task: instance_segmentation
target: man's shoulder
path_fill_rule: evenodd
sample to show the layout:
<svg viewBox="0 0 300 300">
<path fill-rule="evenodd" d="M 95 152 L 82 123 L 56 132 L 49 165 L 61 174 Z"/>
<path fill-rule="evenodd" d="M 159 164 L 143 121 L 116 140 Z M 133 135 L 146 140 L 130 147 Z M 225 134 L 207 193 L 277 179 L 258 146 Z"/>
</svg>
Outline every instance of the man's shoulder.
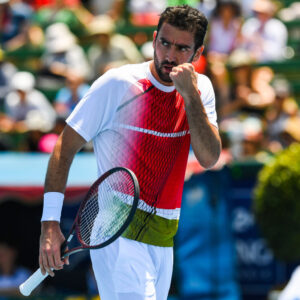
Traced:
<svg viewBox="0 0 300 300">
<path fill-rule="evenodd" d="M 147 75 L 148 64 L 146 63 L 139 63 L 137 64 L 127 64 L 120 67 L 110 69 L 96 80 L 93 85 L 97 85 L 102 84 L 106 82 L 111 84 L 118 83 L 126 83 L 130 84 L 136 82 L 141 79 L 145 78 Z"/>
<path fill-rule="evenodd" d="M 214 89 L 211 81 L 210 78 L 203 74 L 198 74 L 198 88 L 201 93 L 201 97 L 203 102 L 207 103 L 207 101 L 209 102 L 215 98 L 214 93 Z"/>
<path fill-rule="evenodd" d="M 199 85 L 202 86 L 208 85 L 210 86 L 212 85 L 211 81 L 209 77 L 203 74 L 197 73 L 198 81 L 197 79 L 198 83 L 198 87 Z"/>
<path fill-rule="evenodd" d="M 130 80 L 130 76 L 136 78 L 143 78 L 146 76 L 148 67 L 148 63 L 146 62 L 142 62 L 144 63 L 130 64 L 128 64 L 109 70 L 114 73 L 114 75 L 122 79 L 124 78 L 128 80 L 129 78 Z"/>
</svg>

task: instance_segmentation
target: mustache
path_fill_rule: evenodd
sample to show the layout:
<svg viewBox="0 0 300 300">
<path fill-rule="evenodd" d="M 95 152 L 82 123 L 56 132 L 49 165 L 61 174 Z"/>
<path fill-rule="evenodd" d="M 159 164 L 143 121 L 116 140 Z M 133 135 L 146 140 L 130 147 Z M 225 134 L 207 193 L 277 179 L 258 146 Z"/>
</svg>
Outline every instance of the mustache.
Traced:
<svg viewBox="0 0 300 300">
<path fill-rule="evenodd" d="M 164 60 L 161 64 L 161 66 L 166 65 L 171 65 L 175 67 L 176 66 L 178 65 L 174 62 L 170 62 L 165 60 L 165 62 Z"/>
</svg>

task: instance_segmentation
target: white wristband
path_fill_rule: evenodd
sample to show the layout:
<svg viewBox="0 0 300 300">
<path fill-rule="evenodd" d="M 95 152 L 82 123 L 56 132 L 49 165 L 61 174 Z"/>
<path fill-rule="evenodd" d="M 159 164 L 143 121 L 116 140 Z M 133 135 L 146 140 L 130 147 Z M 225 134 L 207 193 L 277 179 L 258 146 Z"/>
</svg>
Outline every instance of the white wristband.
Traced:
<svg viewBox="0 0 300 300">
<path fill-rule="evenodd" d="M 41 221 L 56 221 L 60 222 L 62 207 L 63 205 L 64 195 L 63 193 L 55 192 L 48 192 L 44 194 L 43 207 L 43 212 L 42 216 Z"/>
</svg>

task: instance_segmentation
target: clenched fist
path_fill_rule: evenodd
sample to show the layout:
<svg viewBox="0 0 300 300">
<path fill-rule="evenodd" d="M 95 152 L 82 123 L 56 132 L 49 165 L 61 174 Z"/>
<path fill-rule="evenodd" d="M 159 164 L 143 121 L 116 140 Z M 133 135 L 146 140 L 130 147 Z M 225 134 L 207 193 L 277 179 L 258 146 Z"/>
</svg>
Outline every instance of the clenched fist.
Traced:
<svg viewBox="0 0 300 300">
<path fill-rule="evenodd" d="M 194 66 L 190 63 L 186 63 L 173 67 L 171 72 L 170 73 L 170 77 L 172 80 L 174 84 L 176 89 L 181 95 L 184 98 L 195 93 L 195 92 L 198 93 L 197 80 L 197 74 L 195 71 Z"/>
</svg>

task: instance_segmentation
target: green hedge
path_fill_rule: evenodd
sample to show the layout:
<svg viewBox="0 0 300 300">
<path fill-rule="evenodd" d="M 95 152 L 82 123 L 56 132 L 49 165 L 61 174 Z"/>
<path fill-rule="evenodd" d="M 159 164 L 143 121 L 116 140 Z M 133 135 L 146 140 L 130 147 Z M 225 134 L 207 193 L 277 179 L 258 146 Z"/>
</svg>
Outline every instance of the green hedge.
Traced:
<svg viewBox="0 0 300 300">
<path fill-rule="evenodd" d="M 274 157 L 271 163 L 263 167 L 258 176 L 258 182 L 254 190 L 254 213 L 261 231 L 267 242 L 277 258 L 286 261 L 295 261 L 300 259 L 300 144 L 294 144 L 284 150 Z"/>
</svg>

